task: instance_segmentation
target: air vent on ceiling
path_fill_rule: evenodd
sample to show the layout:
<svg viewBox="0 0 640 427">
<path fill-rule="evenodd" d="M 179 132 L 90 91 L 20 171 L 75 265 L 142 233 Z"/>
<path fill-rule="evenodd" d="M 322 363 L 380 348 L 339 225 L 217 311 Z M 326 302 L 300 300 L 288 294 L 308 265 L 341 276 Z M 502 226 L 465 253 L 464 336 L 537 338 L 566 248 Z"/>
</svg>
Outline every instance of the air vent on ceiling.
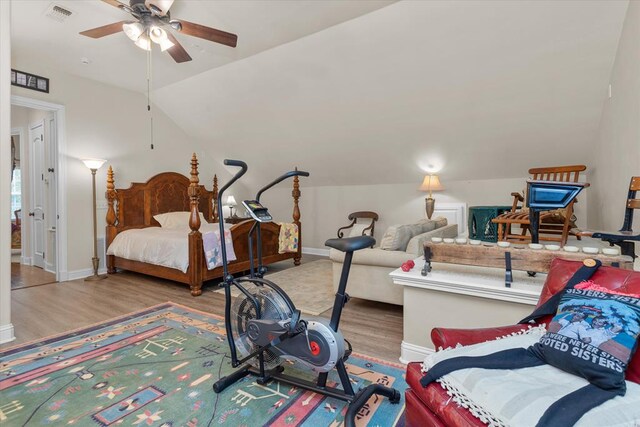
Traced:
<svg viewBox="0 0 640 427">
<path fill-rule="evenodd" d="M 45 13 L 45 15 L 56 21 L 61 22 L 65 21 L 68 17 L 72 15 L 73 12 L 67 9 L 51 3 Z"/>
</svg>

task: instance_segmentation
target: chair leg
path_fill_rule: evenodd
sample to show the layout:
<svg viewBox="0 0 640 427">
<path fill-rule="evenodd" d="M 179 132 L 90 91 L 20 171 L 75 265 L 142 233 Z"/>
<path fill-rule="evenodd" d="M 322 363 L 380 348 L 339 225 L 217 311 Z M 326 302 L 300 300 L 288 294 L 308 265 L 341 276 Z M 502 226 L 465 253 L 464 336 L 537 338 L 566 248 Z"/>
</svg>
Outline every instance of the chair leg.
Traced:
<svg viewBox="0 0 640 427">
<path fill-rule="evenodd" d="M 501 223 L 496 224 L 498 225 L 497 229 L 498 235 L 498 241 L 502 241 L 503 239 L 503 224 Z"/>
</svg>

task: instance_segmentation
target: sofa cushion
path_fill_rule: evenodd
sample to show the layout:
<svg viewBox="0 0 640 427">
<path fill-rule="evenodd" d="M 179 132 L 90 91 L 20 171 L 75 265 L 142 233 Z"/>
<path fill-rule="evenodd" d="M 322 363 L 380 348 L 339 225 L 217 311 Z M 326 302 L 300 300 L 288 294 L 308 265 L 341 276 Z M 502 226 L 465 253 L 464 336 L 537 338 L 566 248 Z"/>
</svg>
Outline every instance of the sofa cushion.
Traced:
<svg viewBox="0 0 640 427">
<path fill-rule="evenodd" d="M 447 219 L 443 217 L 438 217 L 434 219 L 419 219 L 415 224 L 398 225 L 394 225 L 387 228 L 380 242 L 380 248 L 384 250 L 405 251 L 410 240 L 414 237 L 446 226 L 447 224 Z"/>
<path fill-rule="evenodd" d="M 494 425 L 533 425 L 555 401 L 589 384 L 583 378 L 567 373 L 547 364 L 537 366 L 508 370 L 471 368 L 456 370 L 437 380 L 461 406 L 471 408 L 471 412 L 487 422 L 493 421 Z M 628 393 L 624 396 L 617 396 L 592 409 L 576 423 L 576 427 L 603 425 L 632 426 L 640 417 L 640 386 L 627 381 Z M 510 348 L 526 348 L 540 339 L 544 332 L 544 328 L 536 327 L 522 334 L 483 343 L 441 351 L 427 356 L 423 365 L 423 370 L 449 358 L 460 357 L 472 357 L 495 353 Z"/>
<path fill-rule="evenodd" d="M 636 348 L 640 324 L 640 300 L 639 296 L 621 293 L 604 288 L 593 282 L 586 281 L 577 285 L 572 289 L 567 289 L 561 299 L 556 313 L 549 325 L 548 331 L 532 348 L 537 355 L 551 365 L 570 373 L 583 377 L 591 383 L 605 390 L 614 390 L 624 393 L 626 386 L 624 377 L 628 362 Z"/>
<path fill-rule="evenodd" d="M 393 269 L 398 268 L 406 261 L 415 257 L 403 251 L 393 251 L 383 250 L 379 248 L 373 248 L 371 249 L 367 249 L 355 251 L 353 255 L 352 264 L 366 265 L 393 268 Z M 330 258 L 332 261 L 342 263 L 344 259 L 344 253 L 334 249 L 330 249 Z"/>
</svg>

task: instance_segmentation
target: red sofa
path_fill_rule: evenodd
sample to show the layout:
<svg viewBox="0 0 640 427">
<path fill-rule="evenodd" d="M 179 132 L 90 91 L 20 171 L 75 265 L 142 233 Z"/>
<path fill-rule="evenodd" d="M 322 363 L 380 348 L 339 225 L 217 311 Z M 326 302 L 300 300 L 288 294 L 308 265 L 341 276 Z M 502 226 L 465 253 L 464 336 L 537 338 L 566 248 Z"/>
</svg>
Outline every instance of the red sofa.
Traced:
<svg viewBox="0 0 640 427">
<path fill-rule="evenodd" d="M 405 393 L 406 403 L 406 426 L 484 426 L 482 422 L 473 416 L 467 409 L 457 405 L 436 381 L 425 388 L 420 385 L 419 381 L 423 376 L 420 362 L 413 362 L 407 366 L 407 378 L 408 388 Z M 431 338 L 436 348 L 454 347 L 458 344 L 469 345 L 491 340 L 526 328 L 522 324 L 502 327 L 481 329 L 457 329 L 435 328 L 431 331 Z M 600 267 L 591 279 L 601 286 L 627 293 L 640 293 L 640 272 L 607 267 Z M 554 294 L 562 290 L 567 282 L 583 263 L 579 262 L 554 259 L 537 305 L 543 303 Z M 629 364 L 626 374 L 626 379 L 640 384 L 640 351 L 637 351 Z M 546 324 L 552 316 L 541 321 Z"/>
</svg>

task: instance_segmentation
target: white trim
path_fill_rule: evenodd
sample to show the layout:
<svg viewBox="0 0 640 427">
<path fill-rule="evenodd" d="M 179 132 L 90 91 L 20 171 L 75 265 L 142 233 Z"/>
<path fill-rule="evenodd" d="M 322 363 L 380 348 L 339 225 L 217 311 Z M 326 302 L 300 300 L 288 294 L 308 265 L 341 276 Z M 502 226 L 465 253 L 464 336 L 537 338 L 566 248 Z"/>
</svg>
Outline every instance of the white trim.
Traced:
<svg viewBox="0 0 640 427">
<path fill-rule="evenodd" d="M 65 278 L 59 280 L 60 282 L 67 281 L 82 279 L 93 275 L 93 268 L 84 269 L 71 271 L 70 271 L 65 274 Z M 98 274 L 102 275 L 107 273 L 106 267 L 98 270 Z"/>
<path fill-rule="evenodd" d="M 427 356 L 435 352 L 435 350 L 427 347 L 424 347 L 409 343 L 403 340 L 401 344 L 401 355 L 399 359 L 401 363 L 406 364 L 413 362 L 422 362 L 425 358 Z"/>
<path fill-rule="evenodd" d="M 35 217 L 30 215 L 35 209 L 36 188 L 38 180 L 36 177 L 35 166 L 36 151 L 32 145 L 34 140 L 33 135 L 35 130 L 41 126 L 41 136 L 44 138 L 45 133 L 45 121 L 43 118 L 41 121 L 28 124 L 29 161 L 29 175 L 28 179 L 29 185 L 29 204 L 28 209 L 29 213 L 30 247 L 29 255 L 34 263 L 36 252 L 36 242 Z M 46 236 L 46 227 L 43 226 L 45 236 L 43 236 L 45 248 L 44 253 L 46 256 L 46 248 L 48 240 L 48 236 Z M 43 210 L 43 219 L 42 222 L 46 224 L 44 220 L 44 215 L 48 215 L 46 204 Z M 43 196 L 45 200 L 48 195 L 43 189 Z M 42 257 L 43 266 L 45 266 L 45 256 Z M 43 153 L 43 160 L 46 165 L 46 159 Z M 43 144 L 43 150 L 45 149 Z M 42 142 L 44 145 L 44 140 Z"/>
<path fill-rule="evenodd" d="M 0 325 L 0 344 L 4 344 L 5 343 L 10 342 L 16 339 L 14 332 L 14 327 L 12 323 L 8 323 L 10 324 Z"/>
<path fill-rule="evenodd" d="M 535 306 L 539 300 L 540 294 L 546 275 L 540 274 L 535 277 L 528 277 L 524 271 L 513 271 L 514 282 L 508 289 L 504 284 L 504 271 L 496 268 L 489 268 L 438 263 L 432 263 L 433 270 L 426 276 L 421 276 L 420 272 L 424 264 L 424 259 L 418 258 L 414 260 L 416 266 L 409 272 L 404 272 L 400 269 L 393 270 L 390 275 L 395 285 L 399 285 L 431 290 L 523 304 Z"/>
<path fill-rule="evenodd" d="M 50 273 L 56 274 L 55 273 L 55 264 L 49 263 L 45 261 L 45 265 L 44 270 Z"/>
<path fill-rule="evenodd" d="M 16 95 L 11 95 L 11 105 L 50 111 L 52 111 L 56 122 L 57 134 L 56 142 L 57 144 L 57 164 L 54 166 L 58 174 L 57 179 L 57 204 L 56 245 L 56 281 L 62 281 L 63 276 L 67 277 L 67 154 L 66 150 L 67 146 L 66 139 L 66 110 L 64 105 L 49 102 Z"/>
<path fill-rule="evenodd" d="M 458 224 L 458 235 L 460 236 L 467 235 L 467 222 L 466 217 L 467 207 L 466 203 L 436 203 L 432 217 L 433 218 L 440 216 L 447 218 L 449 224 Z"/>
<path fill-rule="evenodd" d="M 30 266 L 32 265 L 32 261 L 31 257 L 21 257 L 21 264 Z"/>
<path fill-rule="evenodd" d="M 25 212 L 24 207 L 25 182 L 22 177 L 24 156 L 24 128 L 22 127 L 11 128 L 11 136 L 18 136 L 20 140 L 20 147 L 19 147 L 21 179 L 21 208 L 22 212 Z M 20 251 L 21 255 L 24 252 L 23 247 L 23 242 L 27 241 L 25 237 L 26 231 L 26 227 L 21 227 L 20 233 L 21 235 L 21 246 Z M 20 220 L 24 223 L 24 214 Z"/>
<path fill-rule="evenodd" d="M 303 254 L 316 255 L 320 256 L 329 257 L 329 249 L 325 249 L 306 247 L 302 247 L 302 252 Z"/>
</svg>

